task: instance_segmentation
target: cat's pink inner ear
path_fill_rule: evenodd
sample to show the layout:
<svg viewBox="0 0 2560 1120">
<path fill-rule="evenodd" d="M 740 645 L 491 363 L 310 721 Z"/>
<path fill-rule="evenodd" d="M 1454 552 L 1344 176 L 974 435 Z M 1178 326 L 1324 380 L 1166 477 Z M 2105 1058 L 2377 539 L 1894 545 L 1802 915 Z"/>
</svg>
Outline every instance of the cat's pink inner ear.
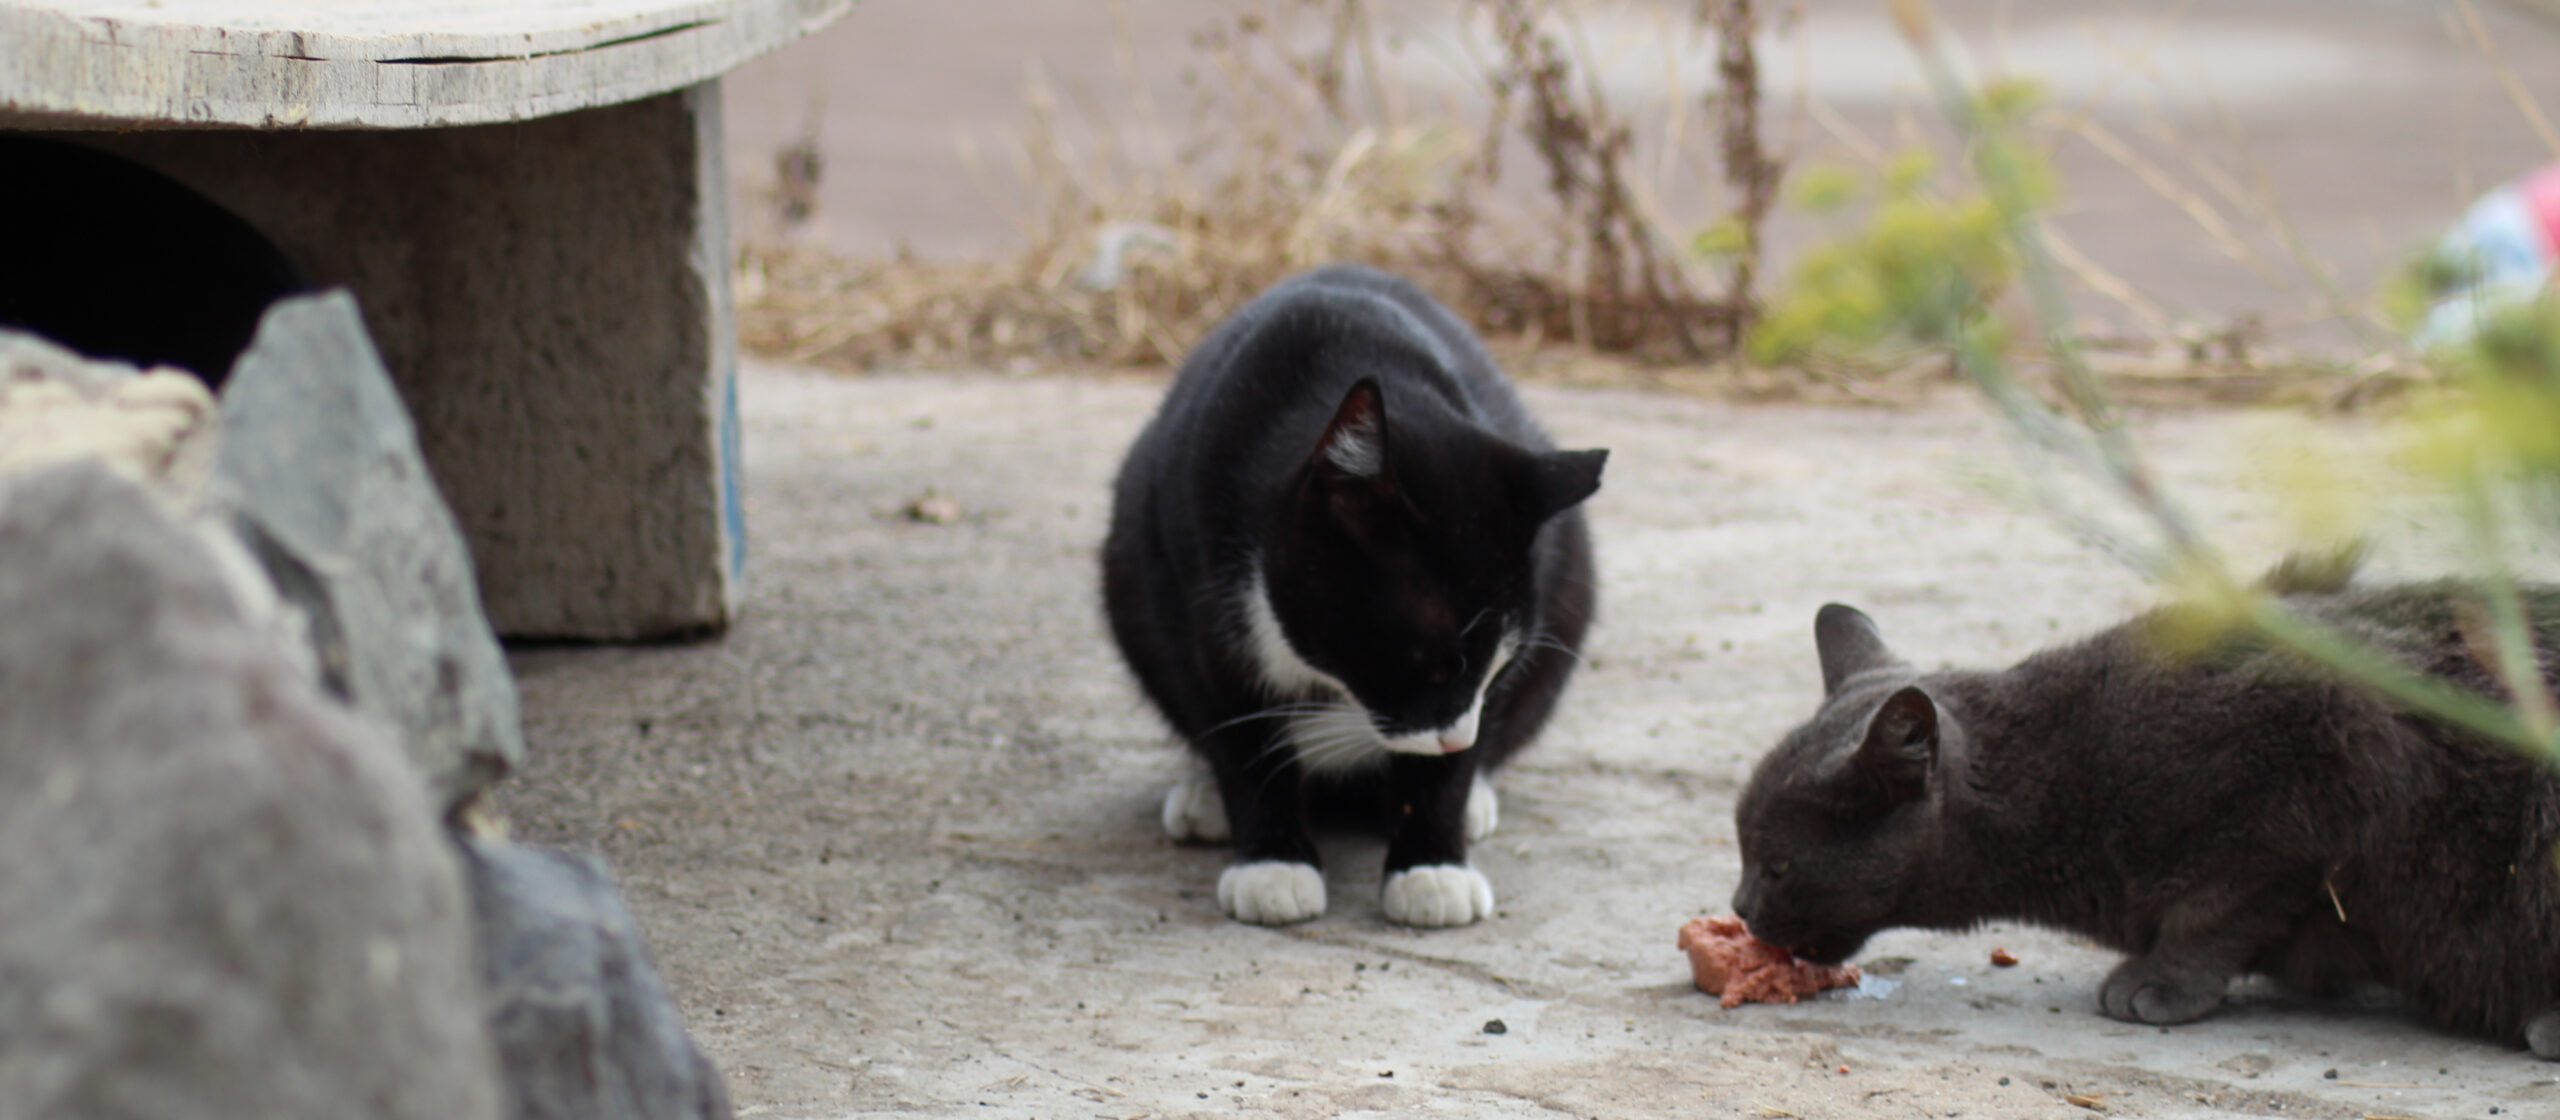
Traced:
<svg viewBox="0 0 2560 1120">
<path fill-rule="evenodd" d="M 1319 460 L 1341 474 L 1362 478 L 1373 478 L 1383 475 L 1386 469 L 1385 425 L 1382 395 L 1375 380 L 1363 378 L 1349 389 L 1319 443 L 1316 454 Z"/>
</svg>

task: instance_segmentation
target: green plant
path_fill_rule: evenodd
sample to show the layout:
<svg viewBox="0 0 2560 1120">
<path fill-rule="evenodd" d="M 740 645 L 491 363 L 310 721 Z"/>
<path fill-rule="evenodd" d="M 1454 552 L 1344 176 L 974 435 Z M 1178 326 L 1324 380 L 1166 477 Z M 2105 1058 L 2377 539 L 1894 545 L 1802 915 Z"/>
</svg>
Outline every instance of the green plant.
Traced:
<svg viewBox="0 0 2560 1120">
<path fill-rule="evenodd" d="M 1885 349 L 1950 346 L 1966 333 L 1993 329 L 1992 307 L 2014 277 L 2014 257 L 2003 237 L 1998 208 L 1980 192 L 1946 198 L 1930 190 L 1934 160 L 1924 151 L 1912 151 L 1873 175 L 1837 165 L 1812 166 L 1800 173 L 1790 201 L 1798 209 L 1817 214 L 1856 214 L 1856 220 L 1834 237 L 1803 252 L 1781 294 L 1767 308 L 1747 339 L 1747 355 L 1765 364 L 1799 361 L 1833 351 L 1871 354 Z M 1702 234 L 1697 248 L 1711 253 L 1716 247 Z"/>
<path fill-rule="evenodd" d="M 2503 683 L 2503 697 L 2462 690 L 2291 611 L 2236 570 L 2159 479 L 2074 337 L 2060 268 L 2040 222 L 2056 185 L 2022 127 L 2033 91 L 2018 85 L 1977 86 L 1963 78 L 1924 0 L 1892 0 L 1895 17 L 1920 58 L 1938 105 L 1962 142 L 1970 186 L 1952 195 L 1924 189 L 1925 170 L 1879 176 L 1874 184 L 1835 172 L 1807 172 L 1798 183 L 1799 200 L 1809 204 L 1868 204 L 1867 221 L 1805 260 L 1792 293 L 1762 322 L 1754 353 L 1800 353 L 1823 345 L 1872 346 L 1887 340 L 1940 349 L 2000 411 L 2035 461 L 2026 474 L 2058 517 L 2176 594 L 2186 640 L 2231 627 L 2248 627 L 2410 707 L 2560 763 L 2560 710 L 2543 684 L 2534 631 L 2510 557 L 2525 541 L 2553 541 L 2560 528 L 2560 312 L 2547 297 L 2499 309 L 2471 336 L 2431 357 L 2448 377 L 2407 421 L 2406 463 L 2446 487 L 2470 556 L 2480 604 L 2470 638 Z M 2050 480 L 2066 473 L 2090 479 L 2137 515 L 2137 536 L 2101 527 L 2061 496 Z M 2008 297 L 2020 304 L 2035 362 L 2052 371 L 2056 404 L 2021 382 L 2014 348 L 1995 313 Z"/>
</svg>

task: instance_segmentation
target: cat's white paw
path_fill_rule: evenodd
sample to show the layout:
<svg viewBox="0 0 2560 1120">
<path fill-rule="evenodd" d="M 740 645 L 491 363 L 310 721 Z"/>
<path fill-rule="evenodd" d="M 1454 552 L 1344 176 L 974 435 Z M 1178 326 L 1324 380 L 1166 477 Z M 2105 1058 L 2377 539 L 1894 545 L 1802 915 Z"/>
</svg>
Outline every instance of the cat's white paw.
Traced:
<svg viewBox="0 0 2560 1120">
<path fill-rule="evenodd" d="M 1218 887 L 1219 904 L 1226 914 L 1239 921 L 1264 925 L 1283 925 L 1321 917 L 1326 907 L 1325 885 L 1320 872 L 1310 864 L 1281 861 L 1263 861 L 1231 865 L 1221 875 Z"/>
<path fill-rule="evenodd" d="M 1213 776 L 1201 774 L 1184 779 L 1168 791 L 1162 809 L 1162 822 L 1167 835 L 1179 842 L 1223 843 L 1231 839 L 1231 828 L 1219 789 Z"/>
<path fill-rule="evenodd" d="M 1480 773 L 1473 776 L 1464 811 L 1465 834 L 1471 843 L 1481 841 L 1492 835 L 1497 826 L 1499 815 L 1498 798 L 1488 779 Z"/>
<path fill-rule="evenodd" d="M 1488 879 L 1472 867 L 1460 865 L 1423 865 L 1389 875 L 1383 887 L 1383 907 L 1387 918 L 1398 923 L 1423 928 L 1443 928 L 1467 925 L 1493 915 L 1494 895 Z"/>
</svg>

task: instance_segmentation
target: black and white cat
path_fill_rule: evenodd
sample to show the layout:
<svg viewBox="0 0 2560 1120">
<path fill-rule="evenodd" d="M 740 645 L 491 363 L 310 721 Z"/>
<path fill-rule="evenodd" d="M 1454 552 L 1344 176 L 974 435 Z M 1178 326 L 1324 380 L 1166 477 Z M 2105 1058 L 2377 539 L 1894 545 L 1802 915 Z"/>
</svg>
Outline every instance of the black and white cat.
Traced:
<svg viewBox="0 0 2560 1120">
<path fill-rule="evenodd" d="M 1594 610 L 1592 560 L 1578 505 L 1598 488 L 1605 451 L 1556 452 L 1478 342 L 1452 314 L 1405 281 L 1368 268 L 1332 265 L 1286 280 L 1242 307 L 1196 346 L 1121 468 L 1103 561 L 1104 600 L 1119 648 L 1149 697 L 1209 767 L 1166 796 L 1163 824 L 1178 840 L 1233 841 L 1235 860 L 1219 881 L 1220 906 L 1238 921 L 1280 925 L 1321 916 L 1327 903 L 1309 816 L 1349 819 L 1387 832 L 1383 909 L 1390 920 L 1422 927 L 1464 926 L 1492 914 L 1491 884 L 1467 862 L 1467 843 L 1492 831 L 1497 803 L 1483 777 L 1537 733 L 1562 692 Z"/>
<path fill-rule="evenodd" d="M 1756 934 L 1815 961 L 1839 962 L 1885 927 L 1961 928 L 2001 918 L 2071 930 L 2129 954 L 2099 988 L 2099 1010 L 2113 1018 L 2160 1025 L 2194 1020 L 2218 1008 L 2232 977 L 2257 973 L 2314 994 L 2379 983 L 2446 1026 L 2560 1059 L 2560 780 L 2545 762 L 2413 713 L 2242 631 L 2181 657 L 2162 651 L 2162 611 L 1998 671 L 1920 671 L 1891 654 L 1866 615 L 1834 603 L 1815 622 L 1826 699 L 1814 719 L 1785 738 L 1759 765 L 1736 808 L 1744 870 L 1732 904 Z M 2480 661 L 2475 593 L 2450 582 L 2351 589 L 2344 565 L 2288 565 L 2267 581 L 2289 606 L 2436 676 L 2495 696 L 2500 690 Z M 2560 675 L 2560 589 L 2529 594 L 2545 679 Z"/>
</svg>

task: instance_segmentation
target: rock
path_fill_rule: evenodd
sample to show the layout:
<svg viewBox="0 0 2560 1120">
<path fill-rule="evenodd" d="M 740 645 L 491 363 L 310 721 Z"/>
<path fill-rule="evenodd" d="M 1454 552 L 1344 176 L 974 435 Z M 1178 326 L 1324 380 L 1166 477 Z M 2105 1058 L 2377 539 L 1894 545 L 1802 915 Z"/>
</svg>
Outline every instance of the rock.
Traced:
<svg viewBox="0 0 2560 1120">
<path fill-rule="evenodd" d="M 417 776 L 384 731 L 328 700 L 245 615 L 201 537 L 136 485 L 91 462 L 3 479 L 0 483 L 0 748 L 0 965 L 0 1118 L 109 1116 L 495 1118 L 498 1107 L 495 1060 L 474 979 L 464 884 Z"/>
<path fill-rule="evenodd" d="M 187 521 L 243 609 L 309 677 L 318 670 L 304 637 L 308 630 L 302 611 L 278 598 L 270 577 L 222 521 L 209 515 L 209 482 L 220 429 L 215 401 L 199 379 L 166 367 L 145 372 L 116 362 L 91 360 L 32 335 L 0 330 L 0 479 L 82 461 L 97 462 L 142 485 Z"/>
<path fill-rule="evenodd" d="M 94 362 L 34 335 L 0 329 L 0 477 L 80 459 L 99 459 L 181 507 L 191 507 L 200 496 L 214 451 L 214 402 L 201 381 L 181 371 L 163 368 L 145 373 L 115 362 Z"/>
<path fill-rule="evenodd" d="M 603 868 L 594 860 L 532 848 L 464 838 L 464 861 L 479 932 L 479 955 L 488 996 L 490 1028 L 502 1058 L 512 1117 L 523 1120 L 613 1117 L 634 1120 L 707 1120 L 732 1116 L 722 1076 L 694 1045 L 656 973 L 641 936 Z"/>
<path fill-rule="evenodd" d="M 395 727 L 442 811 L 453 808 L 511 769 L 522 757 L 522 738 L 515 687 L 481 606 L 468 552 L 418 449 L 413 424 L 367 336 L 352 297 L 335 292 L 280 301 L 271 308 L 221 393 L 223 440 L 214 471 L 241 535 L 288 601 L 304 611 L 323 681 L 331 691 Z"/>
</svg>

